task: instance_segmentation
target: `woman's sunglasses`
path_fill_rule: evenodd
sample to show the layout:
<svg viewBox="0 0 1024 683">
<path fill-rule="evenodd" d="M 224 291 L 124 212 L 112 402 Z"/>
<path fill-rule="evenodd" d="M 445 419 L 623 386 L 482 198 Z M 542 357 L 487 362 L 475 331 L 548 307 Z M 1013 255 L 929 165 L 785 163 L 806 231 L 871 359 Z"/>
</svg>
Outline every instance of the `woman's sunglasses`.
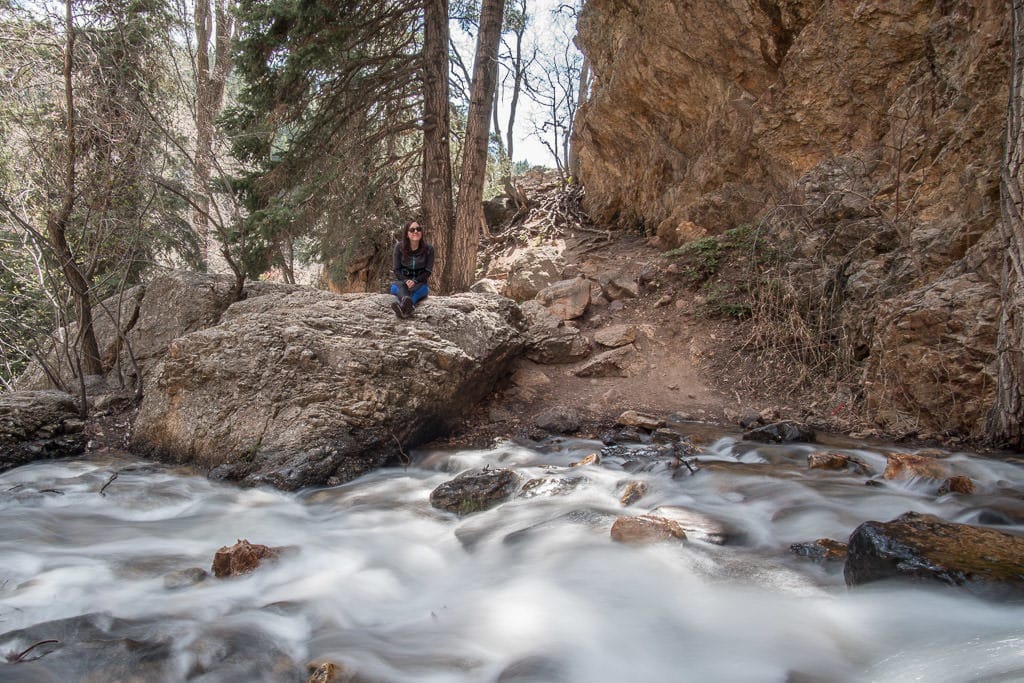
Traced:
<svg viewBox="0 0 1024 683">
<path fill-rule="evenodd" d="M 412 227 L 408 229 L 408 232 L 413 233 L 422 233 L 422 228 L 420 227 Z"/>
</svg>

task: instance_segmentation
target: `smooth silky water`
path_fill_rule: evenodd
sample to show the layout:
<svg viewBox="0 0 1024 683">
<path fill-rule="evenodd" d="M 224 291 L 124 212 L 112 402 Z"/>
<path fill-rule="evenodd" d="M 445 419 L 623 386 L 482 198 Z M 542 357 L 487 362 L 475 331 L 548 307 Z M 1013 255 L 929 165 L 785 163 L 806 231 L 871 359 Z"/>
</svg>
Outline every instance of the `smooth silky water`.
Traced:
<svg viewBox="0 0 1024 683">
<path fill-rule="evenodd" d="M 489 450 L 419 453 L 410 467 L 381 470 L 340 487 L 293 493 L 232 487 L 151 463 L 127 459 L 91 459 L 37 463 L 0 474 L 0 655 L 14 656 L 47 639 L 13 664 L 0 656 L 0 681 L 304 681 L 306 662 L 331 659 L 368 682 L 862 681 L 990 682 L 1024 680 L 1024 605 L 983 599 L 942 585 L 888 583 L 847 589 L 840 563 L 819 563 L 792 555 L 789 544 L 827 537 L 844 541 L 863 520 L 887 521 L 910 509 L 965 523 L 998 522 L 1000 530 L 1024 534 L 1024 467 L 1011 461 L 952 454 L 948 462 L 978 484 L 977 496 L 937 495 L 934 481 L 911 481 L 868 487 L 863 476 L 806 469 L 807 445 L 763 446 L 725 435 L 710 439 L 695 455 L 703 467 L 696 475 L 662 465 L 636 469 L 630 458 L 605 458 L 600 465 L 569 470 L 568 464 L 602 447 L 597 441 L 563 440 L 529 448 L 505 443 Z M 483 467 L 514 467 L 524 478 L 584 475 L 588 482 L 566 495 L 518 499 L 464 518 L 431 508 L 428 494 L 461 470 Z M 611 542 L 608 530 L 615 517 L 671 504 L 717 519 L 729 529 L 729 543 L 719 546 L 700 540 L 640 547 Z M 281 559 L 244 576 L 171 588 L 164 578 L 179 570 L 209 566 L 216 549 L 239 540 L 289 548 Z M 843 447 L 881 473 L 888 448 L 848 443 Z M 626 480 L 645 481 L 650 490 L 639 502 L 624 510 L 618 500 Z"/>
</svg>

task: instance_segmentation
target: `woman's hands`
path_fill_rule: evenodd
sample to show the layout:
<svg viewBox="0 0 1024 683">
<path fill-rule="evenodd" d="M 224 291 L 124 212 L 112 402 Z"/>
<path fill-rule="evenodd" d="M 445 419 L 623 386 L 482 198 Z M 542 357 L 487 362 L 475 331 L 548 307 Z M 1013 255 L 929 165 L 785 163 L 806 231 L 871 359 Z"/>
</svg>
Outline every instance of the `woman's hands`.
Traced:
<svg viewBox="0 0 1024 683">
<path fill-rule="evenodd" d="M 416 282 L 414 280 L 408 279 L 405 282 L 406 287 L 411 290 L 416 286 Z"/>
</svg>

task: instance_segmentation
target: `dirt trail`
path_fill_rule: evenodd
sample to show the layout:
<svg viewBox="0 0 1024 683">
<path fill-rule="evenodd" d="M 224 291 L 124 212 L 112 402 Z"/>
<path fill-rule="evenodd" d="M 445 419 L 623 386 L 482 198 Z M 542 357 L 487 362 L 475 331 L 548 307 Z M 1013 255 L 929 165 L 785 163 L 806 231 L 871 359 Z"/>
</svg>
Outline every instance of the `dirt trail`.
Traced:
<svg viewBox="0 0 1024 683">
<path fill-rule="evenodd" d="M 595 333 L 613 326 L 633 325 L 637 332 L 626 377 L 578 377 L 573 373 L 605 348 L 595 343 L 588 358 L 572 364 L 540 364 L 521 358 L 509 383 L 495 394 L 454 438 L 530 432 L 538 416 L 557 408 L 576 410 L 584 424 L 605 424 L 613 422 L 623 411 L 632 410 L 658 415 L 721 423 L 731 421 L 726 413 L 743 409 L 741 396 L 713 385 L 705 373 L 709 368 L 706 361 L 729 336 L 730 324 L 696 317 L 693 302 L 686 296 L 678 297 L 659 288 L 657 277 L 651 285 L 640 288 L 639 296 L 608 302 L 600 298 L 592 302 L 584 316 L 570 322 L 592 340 Z M 592 279 L 602 272 L 621 272 L 628 280 L 636 280 L 644 270 L 651 271 L 661 253 L 638 235 L 616 235 L 606 242 L 589 233 L 568 231 L 562 234 L 566 247 L 564 254 L 568 267 Z"/>
</svg>

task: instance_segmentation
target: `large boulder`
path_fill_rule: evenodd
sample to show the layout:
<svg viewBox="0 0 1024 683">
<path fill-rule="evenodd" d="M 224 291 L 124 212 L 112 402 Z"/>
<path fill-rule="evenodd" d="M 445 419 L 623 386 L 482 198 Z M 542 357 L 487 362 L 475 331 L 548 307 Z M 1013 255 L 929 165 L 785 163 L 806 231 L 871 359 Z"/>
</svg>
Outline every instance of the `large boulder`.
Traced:
<svg viewBox="0 0 1024 683">
<path fill-rule="evenodd" d="M 992 595 L 1010 595 L 1017 599 L 1024 597 L 1024 538 L 992 529 L 944 521 L 934 516 L 908 512 L 889 522 L 870 521 L 858 526 L 849 539 L 847 560 L 844 569 L 846 583 L 851 586 L 892 578 L 927 580 L 967 588 L 974 592 Z"/>
<path fill-rule="evenodd" d="M 160 458 L 206 468 L 213 476 L 255 484 L 265 483 L 288 490 L 313 485 L 343 482 L 381 465 L 406 449 L 443 433 L 490 391 L 523 347 L 525 323 L 515 302 L 493 295 L 464 294 L 425 299 L 411 320 L 395 318 L 384 295 L 339 295 L 313 290 L 273 292 L 233 304 L 215 325 L 172 341 L 166 359 L 154 368 L 145 382 L 144 397 L 134 432 L 134 447 Z"/>
<path fill-rule="evenodd" d="M 76 456 L 84 451 L 86 440 L 74 397 L 62 392 L 45 390 L 41 391 L 23 391 L 0 394 L 0 472 L 40 459 Z"/>
<path fill-rule="evenodd" d="M 504 293 L 508 297 L 521 301 L 532 299 L 542 290 L 560 279 L 566 264 L 561 249 L 557 246 L 538 246 L 520 249 L 511 256 Z"/>
<path fill-rule="evenodd" d="M 528 332 L 525 356 L 540 364 L 572 363 L 587 357 L 591 351 L 591 342 L 580 330 L 549 311 L 541 302 L 534 300 L 522 304 L 521 308 L 528 322 Z"/>
</svg>

